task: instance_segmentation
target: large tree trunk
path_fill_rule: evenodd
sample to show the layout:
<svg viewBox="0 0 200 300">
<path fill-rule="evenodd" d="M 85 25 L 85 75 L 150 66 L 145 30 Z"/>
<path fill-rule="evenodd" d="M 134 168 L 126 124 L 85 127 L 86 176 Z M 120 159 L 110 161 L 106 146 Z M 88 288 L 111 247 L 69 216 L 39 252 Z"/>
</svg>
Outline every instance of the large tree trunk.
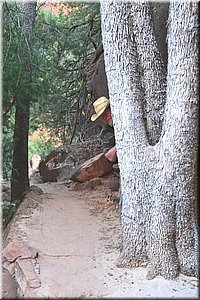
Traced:
<svg viewBox="0 0 200 300">
<path fill-rule="evenodd" d="M 108 1 L 101 1 L 102 29 L 105 63 L 107 77 L 116 138 L 116 142 L 121 178 L 121 187 L 123 203 L 121 220 L 123 233 L 120 260 L 120 265 L 139 266 L 148 264 L 148 279 L 160 275 L 171 279 L 176 277 L 180 272 L 190 275 L 197 275 L 197 229 L 195 217 L 196 186 L 197 146 L 198 110 L 197 106 L 198 92 L 197 88 L 198 78 L 197 3 L 179 3 L 171 4 L 169 21 L 167 93 L 165 108 L 165 81 L 153 31 L 151 7 L 149 3 Z"/>
<path fill-rule="evenodd" d="M 28 143 L 29 123 L 29 119 L 30 101 L 31 93 L 30 89 L 32 81 L 31 68 L 31 58 L 30 41 L 36 14 L 36 2 L 26 2 L 19 4 L 20 12 L 23 16 L 24 21 L 22 27 L 20 44 L 18 49 L 21 62 L 22 74 L 21 79 L 20 77 L 21 83 L 18 92 L 15 97 L 16 109 L 15 120 L 14 137 L 13 141 L 14 145 L 13 149 L 12 173 L 11 182 L 11 198 L 12 202 L 15 202 L 17 206 L 19 205 L 29 187 L 28 166 Z"/>
</svg>

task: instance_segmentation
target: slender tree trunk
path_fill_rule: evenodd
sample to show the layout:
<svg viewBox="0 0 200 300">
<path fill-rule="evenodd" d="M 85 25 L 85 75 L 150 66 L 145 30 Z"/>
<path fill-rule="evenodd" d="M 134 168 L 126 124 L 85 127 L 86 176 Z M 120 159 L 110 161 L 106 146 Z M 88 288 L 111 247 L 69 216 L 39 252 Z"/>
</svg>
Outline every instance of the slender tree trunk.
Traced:
<svg viewBox="0 0 200 300">
<path fill-rule="evenodd" d="M 11 181 L 11 200 L 17 204 L 17 206 L 19 205 L 29 187 L 28 166 L 28 144 L 29 122 L 30 98 L 31 97 L 30 92 L 28 89 L 28 85 L 30 87 L 32 82 L 31 65 L 31 49 L 30 44 L 31 36 L 34 24 L 36 11 L 36 2 L 25 2 L 20 4 L 19 3 L 20 11 L 23 15 L 24 19 L 22 27 L 21 38 L 21 43 L 19 46 L 19 57 L 21 57 L 21 64 L 22 72 L 21 83 L 18 92 L 15 97 L 16 107 L 14 137 L 13 141 L 14 145 L 13 150 L 12 174 Z"/>
<path fill-rule="evenodd" d="M 196 167 L 197 163 L 198 119 L 198 109 L 197 105 L 198 95 L 197 85 L 198 81 L 198 45 L 197 22 L 197 3 L 174 3 L 170 5 L 168 57 L 167 93 L 165 109 L 163 106 L 165 102 L 165 81 L 153 32 L 150 7 L 148 3 L 109 1 L 101 1 L 102 31 L 106 71 L 112 112 L 113 116 L 118 157 L 121 179 L 121 186 L 123 202 L 121 219 L 122 223 L 122 249 L 120 257 L 120 265 L 139 266 L 148 264 L 148 279 L 160 275 L 171 279 L 176 277 L 180 272 L 190 275 L 197 275 L 197 231 L 194 208 L 196 199 L 197 174 Z"/>
</svg>

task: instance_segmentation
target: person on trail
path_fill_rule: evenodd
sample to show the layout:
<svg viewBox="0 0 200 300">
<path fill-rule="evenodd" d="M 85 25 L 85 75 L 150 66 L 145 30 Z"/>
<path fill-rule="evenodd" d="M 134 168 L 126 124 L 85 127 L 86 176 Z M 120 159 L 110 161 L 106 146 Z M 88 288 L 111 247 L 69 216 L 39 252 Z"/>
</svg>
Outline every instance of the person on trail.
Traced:
<svg viewBox="0 0 200 300">
<path fill-rule="evenodd" d="M 110 163 L 115 164 L 117 163 L 117 156 L 116 149 L 114 132 L 113 123 L 111 112 L 110 104 L 109 100 L 105 97 L 99 97 L 93 104 L 94 109 L 95 113 L 91 116 L 91 121 L 95 121 L 99 124 L 103 124 L 103 126 L 99 136 L 101 141 L 102 141 L 103 151 L 106 157 Z"/>
<path fill-rule="evenodd" d="M 99 135 L 101 142 L 102 140 L 103 151 L 108 161 L 114 166 L 115 166 L 116 171 L 119 172 L 118 164 L 116 147 L 115 142 L 114 130 L 110 104 L 109 100 L 105 97 L 99 97 L 93 104 L 94 112 L 95 112 L 91 117 L 91 121 L 96 121 L 97 124 L 102 125 L 103 125 L 101 131 Z M 120 210 L 121 212 L 122 204 L 122 199 L 121 190 L 120 192 Z"/>
</svg>

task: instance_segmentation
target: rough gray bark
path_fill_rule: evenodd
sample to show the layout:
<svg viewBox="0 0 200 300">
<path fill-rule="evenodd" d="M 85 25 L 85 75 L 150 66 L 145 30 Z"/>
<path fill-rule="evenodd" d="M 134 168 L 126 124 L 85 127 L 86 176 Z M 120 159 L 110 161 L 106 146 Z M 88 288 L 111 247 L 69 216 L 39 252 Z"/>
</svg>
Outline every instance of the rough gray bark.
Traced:
<svg viewBox="0 0 200 300">
<path fill-rule="evenodd" d="M 29 90 L 27 93 L 27 86 L 31 86 L 32 80 L 32 69 L 30 43 L 31 36 L 35 19 L 36 11 L 36 2 L 25 2 L 19 4 L 20 12 L 24 18 L 23 22 L 21 26 L 21 38 L 18 51 L 19 51 L 18 55 L 20 58 L 22 71 L 18 91 L 15 96 L 16 109 L 15 118 L 15 123 L 13 143 L 13 158 L 12 165 L 11 188 L 11 198 L 12 202 L 15 202 L 17 206 L 19 205 L 29 187 L 28 164 L 28 144 L 29 122 L 30 99 L 31 95 Z M 24 54 L 24 49 L 26 49 Z"/>
<path fill-rule="evenodd" d="M 152 5 L 148 2 L 142 5 L 136 2 L 135 5 L 131 6 L 131 19 L 132 34 L 134 35 L 135 43 L 136 50 L 138 54 L 138 60 L 140 71 L 140 76 L 141 86 L 143 97 L 143 107 L 145 123 L 149 142 L 150 145 L 154 145 L 158 142 L 162 126 L 163 116 L 163 112 L 165 101 L 165 93 L 166 89 L 165 82 L 165 70 L 157 44 L 154 27 Z"/>
<path fill-rule="evenodd" d="M 197 100 L 198 64 L 197 3 L 174 3 L 170 5 L 169 31 L 167 88 L 166 105 L 163 112 L 165 83 L 163 79 L 162 67 L 154 37 L 149 4 L 145 2 L 137 2 L 101 1 L 102 31 L 104 50 L 105 64 L 115 131 L 117 149 L 121 178 L 121 186 L 123 202 L 122 211 L 122 249 L 120 257 L 120 265 L 139 266 L 148 264 L 149 271 L 147 277 L 152 278 L 158 275 L 173 279 L 181 272 L 190 275 L 197 275 L 197 230 L 194 210 L 196 198 L 196 181 L 198 110 Z M 159 124 L 159 130 L 154 126 L 146 126 L 145 116 L 148 115 L 153 124 Z M 148 42 L 147 27 L 150 33 Z M 158 106 L 153 105 L 156 98 Z M 145 70 L 141 76 L 141 69 Z"/>
<path fill-rule="evenodd" d="M 165 172 L 168 177 L 166 182 L 171 188 L 172 197 L 169 198 L 169 202 L 173 196 L 175 206 L 173 211 L 176 217 L 175 224 L 175 230 L 176 238 L 174 242 L 177 253 L 179 267 L 182 272 L 190 275 L 197 274 L 197 226 L 195 216 L 197 197 L 197 161 L 198 139 L 198 108 L 199 92 L 198 87 L 199 79 L 198 60 L 199 50 L 198 15 L 198 4 L 186 2 L 181 4 L 180 3 L 172 2 L 170 8 L 168 41 L 168 65 L 167 88 L 167 102 L 165 110 L 165 121 L 163 127 L 162 137 L 160 141 L 164 164 L 169 166 L 170 172 Z"/>
</svg>

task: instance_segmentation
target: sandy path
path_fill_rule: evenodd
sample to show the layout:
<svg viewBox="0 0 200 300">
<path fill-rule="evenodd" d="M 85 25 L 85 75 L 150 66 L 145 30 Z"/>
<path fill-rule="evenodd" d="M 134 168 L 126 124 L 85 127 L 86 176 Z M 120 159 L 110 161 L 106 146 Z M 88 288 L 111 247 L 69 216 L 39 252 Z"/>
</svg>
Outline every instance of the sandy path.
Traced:
<svg viewBox="0 0 200 300">
<path fill-rule="evenodd" d="M 38 256 L 35 262 L 35 268 L 40 284 L 34 288 L 22 283 L 22 288 L 25 298 L 30 296 L 39 298 L 50 297 L 96 297 L 121 297 L 142 298 L 146 297 L 159 298 L 198 298 L 197 278 L 188 277 L 181 275 L 176 281 L 166 281 L 161 276 L 149 281 L 145 279 L 146 273 L 146 268 L 141 268 L 133 269 L 117 268 L 116 263 L 119 252 L 119 245 L 120 229 L 118 213 L 113 204 L 109 203 L 106 198 L 106 191 L 103 186 L 96 189 L 75 190 L 65 184 L 51 183 L 36 185 L 44 190 L 41 201 L 35 207 L 27 206 L 25 202 L 24 204 L 28 209 L 23 208 L 23 214 L 19 215 L 11 228 L 7 239 L 12 239 L 12 241 L 17 241 L 19 237 L 31 247 L 37 250 Z"/>
</svg>

